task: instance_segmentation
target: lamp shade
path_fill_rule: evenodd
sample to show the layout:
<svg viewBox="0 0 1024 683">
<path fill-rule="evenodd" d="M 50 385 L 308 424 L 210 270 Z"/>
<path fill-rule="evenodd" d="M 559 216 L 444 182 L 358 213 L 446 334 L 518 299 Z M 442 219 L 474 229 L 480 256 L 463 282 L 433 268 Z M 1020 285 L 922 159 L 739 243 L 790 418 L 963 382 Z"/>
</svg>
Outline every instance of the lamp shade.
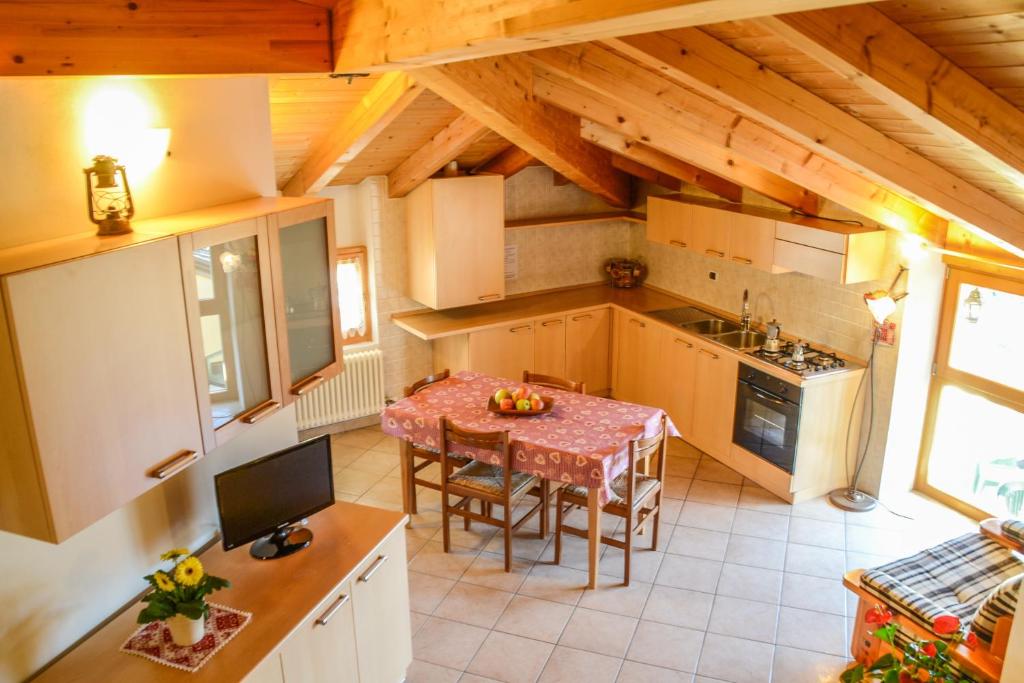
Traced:
<svg viewBox="0 0 1024 683">
<path fill-rule="evenodd" d="M 896 309 L 896 303 L 893 297 L 886 290 L 877 290 L 865 294 L 864 299 L 867 306 L 877 324 L 881 325 Z"/>
</svg>

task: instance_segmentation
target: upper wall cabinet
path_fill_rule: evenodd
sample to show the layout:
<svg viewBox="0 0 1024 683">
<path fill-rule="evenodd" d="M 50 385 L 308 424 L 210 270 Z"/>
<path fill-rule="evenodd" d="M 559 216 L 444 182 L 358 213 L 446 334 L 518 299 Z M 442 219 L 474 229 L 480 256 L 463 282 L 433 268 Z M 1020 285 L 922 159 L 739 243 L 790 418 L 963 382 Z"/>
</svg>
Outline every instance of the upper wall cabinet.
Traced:
<svg viewBox="0 0 1024 683">
<path fill-rule="evenodd" d="M 482 175 L 434 179 L 425 182 L 407 196 L 406 213 L 408 244 L 408 285 L 409 297 L 436 310 L 503 299 L 505 294 L 504 267 L 504 177 Z"/>
<path fill-rule="evenodd" d="M 864 229 L 854 225 L 844 232 L 822 230 L 806 226 L 779 222 L 777 226 L 775 244 L 775 265 L 777 271 L 793 270 L 834 282 L 845 284 L 875 280 L 880 278 L 886 242 L 885 230 Z"/>
<path fill-rule="evenodd" d="M 204 453 L 192 371 L 177 240 L 169 238 L 2 276 L 3 305 L 0 311 L 0 527 L 6 530 L 53 542 L 62 541 L 194 462 Z M 90 244 L 86 249 L 98 249 L 99 241 L 92 237 Z M 71 243 L 60 242 L 58 250 Z"/>
<path fill-rule="evenodd" d="M 650 241 L 681 248 L 692 248 L 692 223 L 693 205 L 683 202 L 656 196 L 650 196 L 647 200 L 647 212 L 646 237 Z"/>
<path fill-rule="evenodd" d="M 342 367 L 340 320 L 335 262 L 335 230 L 331 203 L 319 203 L 270 215 L 268 226 L 272 259 L 271 268 L 282 385 L 285 389 L 285 402 L 289 403 L 339 373 Z"/>
</svg>

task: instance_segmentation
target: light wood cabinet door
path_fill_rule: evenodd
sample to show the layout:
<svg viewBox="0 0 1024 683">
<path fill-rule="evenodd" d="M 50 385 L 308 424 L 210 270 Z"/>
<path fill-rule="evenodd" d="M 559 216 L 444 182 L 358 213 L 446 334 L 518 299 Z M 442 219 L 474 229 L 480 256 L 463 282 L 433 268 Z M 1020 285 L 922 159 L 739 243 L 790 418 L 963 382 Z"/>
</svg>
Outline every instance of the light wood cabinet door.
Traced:
<svg viewBox="0 0 1024 683">
<path fill-rule="evenodd" d="M 357 571 L 356 578 L 352 580 L 353 602 L 356 626 L 356 643 L 358 655 L 360 682 L 398 683 L 405 678 L 407 669 L 412 660 L 412 651 L 405 532 L 398 527 Z"/>
<path fill-rule="evenodd" d="M 647 199 L 647 213 L 646 236 L 649 241 L 682 248 L 692 248 L 692 205 L 670 199 L 652 196 Z"/>
<path fill-rule="evenodd" d="M 112 512 L 197 459 L 203 452 L 176 239 L 166 239 L 8 276 L 3 279 L 8 330 L 4 331 L 4 345 L 11 344 L 20 370 L 20 385 L 4 353 L 4 444 L 0 449 L 0 515 L 4 528 L 59 542 Z M 23 516 L 11 508 L 22 503 L 34 514 Z M 19 476 L 7 482 L 6 470 L 12 467 Z M 25 418 L 13 429 L 15 414 Z"/>
<path fill-rule="evenodd" d="M 661 390 L 659 377 L 660 367 L 660 327 L 642 316 L 623 313 L 617 326 L 618 343 L 616 347 L 616 384 L 614 388 L 614 397 L 619 400 L 640 404 L 657 406 L 661 399 Z"/>
<path fill-rule="evenodd" d="M 284 683 L 360 683 L 357 649 L 356 623 L 350 583 L 346 582 L 315 610 L 314 615 L 300 626 L 285 642 L 281 648 L 281 662 Z"/>
<path fill-rule="evenodd" d="M 713 258 L 725 258 L 728 252 L 730 227 L 732 212 L 698 206 L 691 206 L 691 229 L 692 233 L 691 248 L 698 253 Z"/>
<path fill-rule="evenodd" d="M 734 262 L 770 272 L 774 263 L 775 231 L 776 221 L 762 217 L 733 213 L 730 217 L 728 236 L 728 259 Z"/>
<path fill-rule="evenodd" d="M 706 342 L 697 341 L 695 361 L 695 400 L 693 405 L 692 418 L 691 442 L 701 450 L 724 462 L 728 462 L 731 447 L 737 384 L 738 362 L 733 356 Z"/>
<path fill-rule="evenodd" d="M 693 417 L 694 405 L 697 399 L 695 382 L 697 349 L 695 339 L 688 335 L 668 331 L 661 341 L 664 345 L 662 355 L 664 362 L 664 384 L 667 388 L 663 407 L 668 413 L 683 439 L 692 443 L 693 433 Z"/>
<path fill-rule="evenodd" d="M 507 379 L 516 384 L 521 382 L 523 371 L 534 367 L 534 324 L 530 322 L 516 325 L 498 327 L 469 333 L 469 368 L 474 371 Z"/>
<path fill-rule="evenodd" d="M 566 369 L 567 359 L 566 334 L 566 320 L 565 315 L 535 320 L 534 326 L 534 360 L 532 371 L 538 373 L 563 378 L 567 377 Z"/>
<path fill-rule="evenodd" d="M 611 327 L 611 313 L 609 308 L 600 308 L 568 315 L 566 319 L 565 346 L 566 352 L 566 377 L 572 380 L 585 382 L 587 392 L 591 394 L 604 394 L 611 389 L 610 369 Z"/>
</svg>

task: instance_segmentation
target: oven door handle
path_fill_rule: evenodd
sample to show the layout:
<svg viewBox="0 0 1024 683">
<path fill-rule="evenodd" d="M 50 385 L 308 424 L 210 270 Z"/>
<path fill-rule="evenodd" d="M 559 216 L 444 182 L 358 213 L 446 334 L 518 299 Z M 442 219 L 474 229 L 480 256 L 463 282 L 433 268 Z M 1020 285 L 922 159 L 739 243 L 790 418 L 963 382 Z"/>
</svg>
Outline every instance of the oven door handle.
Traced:
<svg viewBox="0 0 1024 683">
<path fill-rule="evenodd" d="M 761 399 L 778 405 L 787 406 L 796 406 L 797 404 L 781 399 L 768 396 L 757 391 L 758 390 L 751 389 L 752 393 L 757 397 Z"/>
</svg>

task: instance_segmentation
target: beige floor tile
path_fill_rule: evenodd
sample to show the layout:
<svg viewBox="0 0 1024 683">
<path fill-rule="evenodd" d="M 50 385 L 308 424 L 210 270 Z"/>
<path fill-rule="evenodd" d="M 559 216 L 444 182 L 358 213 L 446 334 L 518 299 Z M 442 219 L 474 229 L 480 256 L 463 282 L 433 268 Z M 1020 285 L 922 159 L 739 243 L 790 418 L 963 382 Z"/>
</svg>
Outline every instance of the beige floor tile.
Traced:
<svg viewBox="0 0 1024 683">
<path fill-rule="evenodd" d="M 533 597 L 571 605 L 576 605 L 579 601 L 589 580 L 588 574 L 585 572 L 555 565 L 537 564 L 532 569 L 520 588 L 519 593 Z"/>
<path fill-rule="evenodd" d="M 693 672 L 696 668 L 704 636 L 703 632 L 669 625 L 646 621 L 640 621 L 626 657 L 629 660 L 675 670 Z"/>
<path fill-rule="evenodd" d="M 455 584 L 456 581 L 414 571 L 408 571 L 408 578 L 410 601 L 410 609 L 426 614 L 432 614 L 437 607 L 449 592 Z"/>
<path fill-rule="evenodd" d="M 741 486 L 734 484 L 720 483 L 695 479 L 692 484 L 687 495 L 687 500 L 704 503 L 733 507 L 737 505 L 741 491 Z"/>
<path fill-rule="evenodd" d="M 388 500 L 376 499 L 367 494 L 358 498 L 355 502 L 366 506 L 399 512 L 402 511 L 402 505 L 400 501 L 396 502 Z"/>
<path fill-rule="evenodd" d="M 460 671 L 464 670 L 488 635 L 488 630 L 461 623 L 434 617 L 430 617 L 419 629 L 413 639 L 414 658 L 430 663 L 451 668 Z"/>
<path fill-rule="evenodd" d="M 668 553 L 721 561 L 725 559 L 726 551 L 729 541 L 729 533 L 721 532 L 684 526 L 676 526 L 666 549 Z"/>
<path fill-rule="evenodd" d="M 622 662 L 621 658 L 607 656 L 560 646 L 557 646 L 551 655 L 539 679 L 539 683 L 578 683 L 583 680 L 589 683 L 614 683 Z"/>
<path fill-rule="evenodd" d="M 361 496 L 366 493 L 369 489 L 383 478 L 383 474 L 375 474 L 346 468 L 335 475 L 335 490 L 338 492 L 357 496 Z"/>
<path fill-rule="evenodd" d="M 701 451 L 691 444 L 677 437 L 671 437 L 667 443 L 667 451 L 670 456 L 680 457 L 698 460 L 704 455 Z"/>
<path fill-rule="evenodd" d="M 539 538 L 536 531 L 523 528 L 513 533 L 512 542 L 512 556 L 518 558 L 530 561 L 536 561 L 542 556 L 548 544 L 552 539 L 551 535 L 545 538 Z M 504 552 L 504 538 L 503 533 L 493 536 L 484 549 L 489 552 L 501 554 Z M 513 516 L 513 520 L 518 518 Z"/>
<path fill-rule="evenodd" d="M 346 468 L 353 462 L 365 454 L 367 450 L 361 447 L 346 445 L 338 443 L 332 443 L 331 450 L 332 467 L 336 470 L 340 470 Z"/>
<path fill-rule="evenodd" d="M 847 651 L 845 617 L 782 606 L 780 613 L 777 638 L 778 644 L 839 656 L 843 656 Z"/>
<path fill-rule="evenodd" d="M 629 586 L 623 585 L 618 577 L 612 577 L 600 575 L 597 589 L 585 591 L 578 604 L 579 607 L 596 610 L 631 617 L 640 617 L 651 590 L 651 583 L 632 580 Z"/>
<path fill-rule="evenodd" d="M 740 508 L 736 512 L 731 530 L 732 534 L 737 534 L 782 541 L 787 540 L 790 521 L 789 516 Z"/>
<path fill-rule="evenodd" d="M 580 570 L 587 571 L 589 567 L 589 543 L 586 539 L 563 533 L 562 540 L 561 560 L 558 565 Z M 555 544 L 552 539 L 537 561 L 544 563 L 554 563 Z M 602 545 L 600 552 L 602 556 L 606 550 L 607 546 Z"/>
<path fill-rule="evenodd" d="M 896 556 L 849 552 L 846 553 L 845 566 L 847 572 L 853 569 L 866 569 L 878 567 L 898 559 Z"/>
<path fill-rule="evenodd" d="M 660 570 L 655 581 L 656 584 L 699 591 L 707 593 L 715 593 L 723 563 L 714 561 L 675 555 L 667 555 L 662 563 Z"/>
<path fill-rule="evenodd" d="M 742 484 L 744 476 L 722 463 L 710 457 L 704 457 L 701 460 L 693 478 L 699 480 L 730 484 Z"/>
<path fill-rule="evenodd" d="M 335 500 L 339 501 L 348 502 L 355 502 L 358 500 L 359 496 L 344 493 L 336 492 L 335 496 Z"/>
<path fill-rule="evenodd" d="M 692 674 L 633 661 L 625 660 L 622 664 L 616 683 L 692 683 Z"/>
<path fill-rule="evenodd" d="M 768 683 L 771 677 L 771 670 L 774 646 L 765 643 L 709 633 L 705 638 L 697 673 L 735 683 Z"/>
<path fill-rule="evenodd" d="M 910 533 L 899 530 L 850 525 L 846 530 L 846 549 L 853 552 L 893 556 L 899 557 L 911 554 L 929 545 L 929 540 L 923 540 Z"/>
<path fill-rule="evenodd" d="M 572 606 L 517 594 L 510 602 L 494 627 L 496 630 L 552 643 L 556 643 L 573 612 Z"/>
<path fill-rule="evenodd" d="M 784 567 L 787 546 L 785 542 L 748 536 L 732 535 L 730 538 L 725 558 L 727 562 L 770 569 L 780 570 Z"/>
<path fill-rule="evenodd" d="M 459 671 L 418 660 L 414 660 L 407 671 L 405 683 L 456 683 L 463 674 Z"/>
<path fill-rule="evenodd" d="M 463 581 L 507 592 L 517 592 L 532 567 L 532 563 L 513 558 L 510 572 L 504 572 L 504 555 L 482 552 L 473 561 L 466 570 L 461 579 Z"/>
<path fill-rule="evenodd" d="M 699 458 L 680 457 L 670 454 L 666 461 L 666 475 L 688 479 L 692 479 L 699 465 Z"/>
<path fill-rule="evenodd" d="M 642 619 L 702 631 L 706 631 L 714 601 L 714 596 L 708 593 L 656 585 L 652 589 L 642 614 Z"/>
<path fill-rule="evenodd" d="M 832 548 L 842 550 L 846 548 L 846 529 L 845 524 L 802 517 L 794 516 L 790 524 L 789 541 L 795 543 Z"/>
<path fill-rule="evenodd" d="M 631 581 L 637 581 L 652 583 L 655 579 L 665 556 L 663 552 L 649 550 L 649 540 L 645 537 L 634 537 L 634 545 L 631 558 Z M 614 547 L 608 547 L 600 558 L 599 572 L 605 576 L 624 577 L 624 551 Z"/>
<path fill-rule="evenodd" d="M 558 643 L 563 646 L 622 658 L 625 654 L 639 619 L 577 607 L 562 633 Z"/>
<path fill-rule="evenodd" d="M 844 523 L 847 518 L 846 512 L 830 504 L 825 496 L 814 499 L 802 502 L 792 506 L 792 515 L 795 517 L 808 518 L 837 523 Z"/>
<path fill-rule="evenodd" d="M 554 648 L 552 644 L 504 633 L 491 632 L 466 669 L 467 672 L 489 677 L 508 683 L 533 683 L 537 680 Z"/>
<path fill-rule="evenodd" d="M 687 498 L 688 492 L 692 485 L 692 479 L 678 476 L 666 475 L 664 482 L 664 489 L 663 497 L 670 499 L 683 500 Z"/>
<path fill-rule="evenodd" d="M 708 632 L 770 643 L 774 642 L 779 607 L 772 604 L 718 595 L 715 599 L 708 627 Z"/>
<path fill-rule="evenodd" d="M 411 634 L 414 635 L 419 629 L 428 619 L 429 615 L 420 613 L 415 611 L 410 611 Z"/>
<path fill-rule="evenodd" d="M 371 447 L 372 450 L 390 454 L 397 457 L 400 453 L 400 441 L 396 438 L 385 435 L 385 438 Z"/>
<path fill-rule="evenodd" d="M 348 467 L 355 470 L 384 475 L 400 464 L 397 455 L 393 455 L 376 450 L 368 450 L 350 463 Z"/>
<path fill-rule="evenodd" d="M 773 666 L 773 680 L 780 681 L 806 681 L 810 683 L 831 683 L 838 680 L 842 672 L 847 668 L 849 660 L 844 657 L 840 657 L 778 645 L 775 650 Z"/>
<path fill-rule="evenodd" d="M 475 550 L 482 550 L 499 534 L 503 533 L 500 529 L 485 524 L 475 523 L 471 526 L 470 531 L 466 531 L 461 520 L 453 517 L 450 522 L 449 532 L 452 545 Z M 431 540 L 437 541 L 443 541 L 443 530 L 439 528 Z"/>
<path fill-rule="evenodd" d="M 464 673 L 459 680 L 459 683 L 503 683 L 494 679 L 490 678 L 468 673 Z"/>
<path fill-rule="evenodd" d="M 450 553 L 445 553 L 441 542 L 430 541 L 421 549 L 411 561 L 409 566 L 411 570 L 457 581 L 477 556 L 478 552 L 453 546 Z"/>
<path fill-rule="evenodd" d="M 678 517 L 683 507 L 684 501 L 671 499 L 663 496 L 662 505 L 662 509 L 660 513 L 660 523 L 673 525 L 677 523 Z"/>
<path fill-rule="evenodd" d="M 843 551 L 820 547 L 789 543 L 787 549 L 785 571 L 833 579 L 843 576 L 845 565 L 845 555 Z"/>
<path fill-rule="evenodd" d="M 755 486 L 744 485 L 739 500 L 738 507 L 748 509 L 765 512 L 774 512 L 779 514 L 790 515 L 792 506 L 761 487 Z"/>
<path fill-rule="evenodd" d="M 332 441 L 342 445 L 358 447 L 365 449 L 369 449 L 386 440 L 395 438 L 383 434 L 380 430 L 368 429 L 359 429 L 332 435 Z"/>
<path fill-rule="evenodd" d="M 841 581 L 798 574 L 784 573 L 781 604 L 785 606 L 836 614 L 842 616 L 846 615 L 846 603 L 847 595 L 855 595 L 844 588 Z"/>
<path fill-rule="evenodd" d="M 397 480 L 384 477 L 372 486 L 364 495 L 379 500 L 397 503 L 401 505 L 403 501 L 401 488 Z"/>
<path fill-rule="evenodd" d="M 411 560 L 429 541 L 428 539 L 406 533 L 406 556 Z"/>
<path fill-rule="evenodd" d="M 513 597 L 512 593 L 504 592 L 465 582 L 459 582 L 450 591 L 434 611 L 433 615 L 489 629 L 493 627 Z"/>
<path fill-rule="evenodd" d="M 677 525 L 680 525 L 710 530 L 728 532 L 731 528 L 736 510 L 735 508 L 708 504 L 687 500 L 684 504 L 677 521 Z"/>
<path fill-rule="evenodd" d="M 722 568 L 721 574 L 716 594 L 778 604 L 780 599 L 782 582 L 782 572 L 768 569 L 725 563 Z"/>
</svg>

